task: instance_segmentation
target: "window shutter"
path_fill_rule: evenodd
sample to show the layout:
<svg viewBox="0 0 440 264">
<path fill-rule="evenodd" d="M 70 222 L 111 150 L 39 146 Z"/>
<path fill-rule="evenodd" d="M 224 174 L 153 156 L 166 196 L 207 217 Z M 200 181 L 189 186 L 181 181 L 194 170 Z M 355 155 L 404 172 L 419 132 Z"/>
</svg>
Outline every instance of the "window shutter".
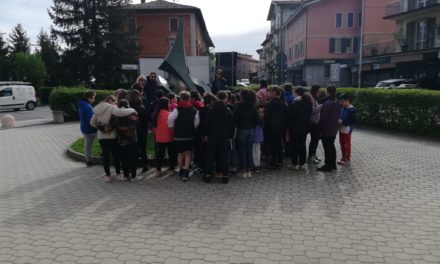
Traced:
<svg viewBox="0 0 440 264">
<path fill-rule="evenodd" d="M 408 46 L 409 50 L 413 50 L 414 49 L 415 37 L 415 32 L 416 26 L 415 22 L 412 22 L 407 24 L 406 33 L 406 39 Z"/>
<path fill-rule="evenodd" d="M 354 53 L 358 53 L 359 51 L 359 47 L 360 49 L 359 44 L 360 46 L 359 38 L 353 38 L 353 51 Z"/>
<path fill-rule="evenodd" d="M 334 38 L 330 38 L 329 51 L 331 53 L 335 53 L 335 40 Z"/>
<path fill-rule="evenodd" d="M 428 18 L 427 21 L 427 48 L 433 48 L 434 46 L 436 34 L 436 18 Z"/>
<path fill-rule="evenodd" d="M 341 43 L 341 53 L 346 53 L 347 51 L 347 49 L 349 45 L 349 39 L 345 38 L 342 38 Z"/>
</svg>

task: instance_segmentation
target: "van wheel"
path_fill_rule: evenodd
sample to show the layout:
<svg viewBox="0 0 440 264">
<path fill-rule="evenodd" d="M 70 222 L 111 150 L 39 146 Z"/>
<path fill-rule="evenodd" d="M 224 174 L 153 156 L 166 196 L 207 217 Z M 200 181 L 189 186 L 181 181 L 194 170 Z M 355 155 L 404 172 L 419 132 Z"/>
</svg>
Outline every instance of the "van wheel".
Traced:
<svg viewBox="0 0 440 264">
<path fill-rule="evenodd" d="M 26 109 L 29 110 L 34 110 L 36 105 L 34 102 L 31 101 L 26 104 Z"/>
</svg>

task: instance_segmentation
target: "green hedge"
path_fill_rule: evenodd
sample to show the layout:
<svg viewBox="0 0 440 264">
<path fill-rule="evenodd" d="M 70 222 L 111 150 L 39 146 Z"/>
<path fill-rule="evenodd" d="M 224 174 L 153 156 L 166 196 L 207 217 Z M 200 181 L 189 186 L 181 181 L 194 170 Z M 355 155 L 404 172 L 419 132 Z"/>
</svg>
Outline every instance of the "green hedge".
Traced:
<svg viewBox="0 0 440 264">
<path fill-rule="evenodd" d="M 382 128 L 428 136 L 436 137 L 440 137 L 440 91 L 420 90 L 416 89 L 408 90 L 389 90 L 369 88 L 368 89 L 344 88 L 338 88 L 338 95 L 345 93 L 349 94 L 352 99 L 352 103 L 358 110 L 358 124 L 375 128 Z"/>
<path fill-rule="evenodd" d="M 49 102 L 50 108 L 54 111 L 63 111 L 67 121 L 76 120 L 78 119 L 77 104 L 78 101 L 83 98 L 86 91 L 90 91 L 90 89 L 83 87 L 58 87 L 52 91 L 49 97 Z M 111 95 L 114 91 L 106 90 L 95 90 L 96 94 L 96 102 L 99 102 L 105 99 L 108 95 Z"/>
<path fill-rule="evenodd" d="M 46 105 L 49 103 L 49 97 L 52 92 L 55 88 L 56 87 L 42 87 L 38 89 L 37 96 L 40 100 L 41 104 Z"/>
</svg>

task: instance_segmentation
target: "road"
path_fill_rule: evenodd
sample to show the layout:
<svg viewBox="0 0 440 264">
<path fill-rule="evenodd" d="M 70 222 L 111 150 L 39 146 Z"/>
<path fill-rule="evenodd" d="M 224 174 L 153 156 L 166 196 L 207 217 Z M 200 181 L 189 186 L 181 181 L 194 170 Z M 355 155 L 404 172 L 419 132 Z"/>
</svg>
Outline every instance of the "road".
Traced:
<svg viewBox="0 0 440 264">
<path fill-rule="evenodd" d="M 353 135 L 352 167 L 340 169 L 337 173 L 319 173 L 313 165 L 301 172 L 285 169 L 278 171 L 264 171 L 248 179 L 233 177 L 227 186 L 217 181 L 209 185 L 194 177 L 186 184 L 171 175 L 131 183 L 123 182 L 103 183 L 103 170 L 101 166 L 86 168 L 85 164 L 69 160 L 64 153 L 70 142 L 81 136 L 76 123 L 0 130 L 0 263 L 116 263 L 121 264 L 138 263 L 219 264 L 242 263 L 263 264 L 332 263 L 343 264 L 382 263 L 393 264 L 440 263 L 440 143 L 368 131 L 356 130 Z M 322 146 L 317 154 L 322 157 Z"/>
<path fill-rule="evenodd" d="M 16 121 L 24 121 L 42 119 L 52 119 L 52 114 L 50 109 L 49 106 L 39 106 L 41 107 L 37 107 L 32 111 L 22 110 L 18 111 L 8 110 L 0 110 L 0 120 L 3 115 L 8 114 L 9 114 L 15 117 Z"/>
</svg>

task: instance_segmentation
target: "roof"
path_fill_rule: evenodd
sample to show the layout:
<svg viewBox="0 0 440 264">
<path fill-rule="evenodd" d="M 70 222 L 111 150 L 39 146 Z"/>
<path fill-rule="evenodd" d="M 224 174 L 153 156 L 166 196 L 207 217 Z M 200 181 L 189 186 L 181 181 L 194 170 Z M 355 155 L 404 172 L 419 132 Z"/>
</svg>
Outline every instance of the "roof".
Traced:
<svg viewBox="0 0 440 264">
<path fill-rule="evenodd" d="M 165 13 L 186 12 L 195 13 L 196 16 L 201 26 L 203 36 L 209 47 L 215 47 L 210 36 L 208 31 L 206 25 L 201 9 L 197 7 L 193 6 L 178 4 L 173 2 L 169 2 L 164 0 L 157 0 L 139 4 L 132 4 L 125 8 L 136 11 L 137 14 L 160 13 Z"/>
<path fill-rule="evenodd" d="M 299 5 L 301 4 L 301 0 L 274 0 L 273 2 L 272 0 L 270 7 L 267 19 L 267 21 L 269 21 L 271 20 L 271 16 L 275 6 L 279 6 L 294 5 Z"/>
</svg>

